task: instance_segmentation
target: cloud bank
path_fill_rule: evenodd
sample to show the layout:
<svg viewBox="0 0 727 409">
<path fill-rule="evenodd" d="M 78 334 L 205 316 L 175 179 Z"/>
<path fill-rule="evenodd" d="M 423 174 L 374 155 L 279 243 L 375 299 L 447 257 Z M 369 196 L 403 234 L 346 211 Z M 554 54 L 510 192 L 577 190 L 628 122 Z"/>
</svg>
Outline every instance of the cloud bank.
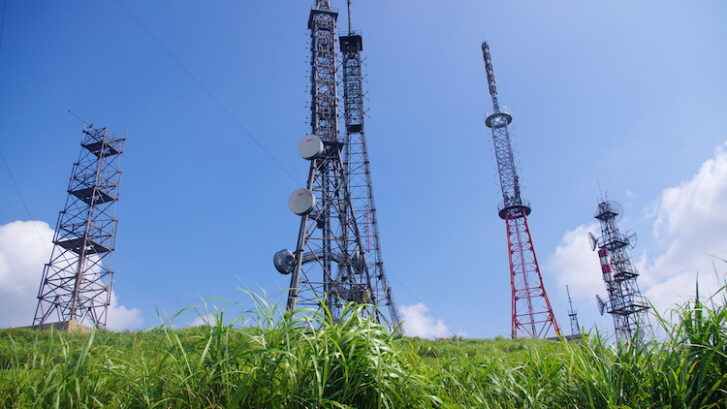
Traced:
<svg viewBox="0 0 727 409">
<path fill-rule="evenodd" d="M 16 221 L 0 226 L 0 312 L 0 327 L 12 327 L 27 326 L 32 323 L 37 302 L 37 294 L 44 264 L 48 262 L 51 250 L 51 244 L 54 232 L 47 223 L 40 221 Z M 108 329 L 119 330 L 137 328 L 142 324 L 141 312 L 135 308 L 128 308 L 118 303 L 117 295 L 112 291 L 108 320 Z"/>
<path fill-rule="evenodd" d="M 658 305 L 667 305 L 676 301 L 681 302 L 694 295 L 697 277 L 703 295 L 712 294 L 724 284 L 724 273 L 727 268 L 727 264 L 713 256 L 727 259 L 727 213 L 725 206 L 727 202 L 727 145 L 723 145 L 716 149 L 714 156 L 702 164 L 696 175 L 677 186 L 665 189 L 662 193 L 655 208 L 655 220 L 653 230 L 653 236 L 661 251 L 647 264 L 644 282 L 647 287 L 646 296 Z"/>
<path fill-rule="evenodd" d="M 558 288 L 564 288 L 567 284 L 570 288 L 572 297 L 575 301 L 587 299 L 592 301 L 594 294 L 602 292 L 604 284 L 600 279 L 600 265 L 596 254 L 591 249 L 588 237 L 589 232 L 596 234 L 598 227 L 596 223 L 581 225 L 573 230 L 566 232 L 548 262 L 549 270 L 554 271 L 558 282 Z"/>
</svg>

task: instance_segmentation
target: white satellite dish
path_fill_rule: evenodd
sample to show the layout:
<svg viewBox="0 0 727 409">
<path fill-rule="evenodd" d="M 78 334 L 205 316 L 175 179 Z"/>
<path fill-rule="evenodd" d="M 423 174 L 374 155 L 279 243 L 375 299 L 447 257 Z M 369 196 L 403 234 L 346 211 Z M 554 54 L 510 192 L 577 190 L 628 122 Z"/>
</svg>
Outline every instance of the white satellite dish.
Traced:
<svg viewBox="0 0 727 409">
<path fill-rule="evenodd" d="M 294 190 L 289 197 L 288 206 L 291 211 L 297 215 L 302 216 L 311 212 L 315 206 L 316 202 L 316 198 L 311 190 L 304 188 Z"/>
<path fill-rule="evenodd" d="M 593 234 L 594 233 L 589 232 L 588 234 L 590 245 L 592 250 L 595 251 L 598 246 L 598 242 L 596 238 Z"/>
<path fill-rule="evenodd" d="M 307 160 L 311 160 L 317 157 L 323 153 L 324 149 L 324 145 L 322 141 L 318 136 L 314 135 L 308 135 L 301 140 L 297 146 L 297 150 L 299 154 L 302 158 Z"/>
<path fill-rule="evenodd" d="M 604 300 L 598 295 L 596 295 L 597 306 L 599 311 L 600 315 L 603 315 L 605 310 L 606 304 Z"/>
</svg>

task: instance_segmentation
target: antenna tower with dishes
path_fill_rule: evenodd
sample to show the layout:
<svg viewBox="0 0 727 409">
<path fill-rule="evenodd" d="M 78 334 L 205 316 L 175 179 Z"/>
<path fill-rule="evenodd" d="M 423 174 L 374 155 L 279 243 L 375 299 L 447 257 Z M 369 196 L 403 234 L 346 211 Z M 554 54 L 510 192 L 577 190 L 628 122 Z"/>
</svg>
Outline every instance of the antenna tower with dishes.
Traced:
<svg viewBox="0 0 727 409">
<path fill-rule="evenodd" d="M 638 336 L 652 332 L 648 316 L 649 305 L 641 295 L 637 281 L 639 274 L 631 262 L 630 249 L 634 249 L 636 242 L 636 236 L 634 232 L 621 233 L 617 223 L 622 216 L 622 206 L 614 201 L 602 200 L 598 205 L 597 211 L 594 217 L 600 222 L 601 237 L 596 238 L 593 234 L 589 234 L 592 250 L 597 250 L 601 266 L 602 276 L 605 283 L 609 299 L 605 300 L 597 296 L 598 307 L 601 314 L 607 311 L 613 318 L 617 340 L 624 342 L 629 342 Z"/>
<path fill-rule="evenodd" d="M 73 322 L 100 328 L 106 328 L 110 302 L 113 273 L 110 266 L 115 244 L 117 220 L 114 216 L 115 205 L 118 199 L 121 174 L 118 165 L 126 138 L 118 138 L 106 128 L 95 128 L 90 124 L 85 124 L 81 138 L 81 151 L 78 161 L 74 163 L 68 189 L 66 205 L 59 215 L 53 239 L 53 247 L 49 263 L 44 266 L 38 296 L 38 302 L 33 322 L 34 326 L 57 323 L 69 325 Z"/>
<path fill-rule="evenodd" d="M 560 337 L 560 330 L 544 286 L 527 218 L 531 211 L 529 204 L 521 198 L 520 187 L 508 127 L 512 120 L 512 116 L 499 106 L 494 73 L 488 44 L 484 42 L 482 47 L 490 95 L 492 99 L 493 111 L 486 117 L 485 124 L 491 129 L 503 201 L 499 207 L 499 216 L 505 221 L 507 237 L 512 298 L 512 339 L 520 336 L 546 338 L 553 332 Z"/>
<path fill-rule="evenodd" d="M 311 35 L 311 135 L 306 136 L 298 145 L 298 153 L 311 163 L 306 187 L 293 192 L 289 199 L 289 208 L 301 218 L 296 250 L 280 250 L 274 257 L 275 269 L 284 274 L 291 274 L 290 288 L 287 301 L 287 309 L 291 310 L 298 306 L 318 307 L 322 301 L 336 320 L 342 307 L 351 302 L 366 305 L 364 313 L 393 328 L 398 325 L 399 319 L 383 264 L 364 127 L 364 101 L 361 53 L 363 46 L 362 37 L 351 30 L 349 1 L 349 34 L 340 37 L 343 73 L 342 81 L 345 125 L 344 137 L 339 137 L 338 122 L 336 35 L 337 10 L 332 9 L 329 0 L 317 0 L 310 14 L 308 25 Z"/>
</svg>

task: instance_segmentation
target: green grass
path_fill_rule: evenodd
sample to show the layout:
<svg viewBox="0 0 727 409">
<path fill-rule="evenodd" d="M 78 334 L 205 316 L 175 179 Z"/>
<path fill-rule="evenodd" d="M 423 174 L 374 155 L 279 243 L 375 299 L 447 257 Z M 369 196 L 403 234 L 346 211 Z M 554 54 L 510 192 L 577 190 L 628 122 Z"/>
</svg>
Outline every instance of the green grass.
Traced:
<svg viewBox="0 0 727 409">
<path fill-rule="evenodd" d="M 667 334 L 666 341 L 615 346 L 594 336 L 579 344 L 534 340 L 482 340 L 454 339 L 431 341 L 401 337 L 356 314 L 356 307 L 349 306 L 338 323 L 321 313 L 298 314 L 284 319 L 264 307 L 254 316 L 258 324 L 241 330 L 233 324 L 223 325 L 222 313 L 216 314 L 217 325 L 182 329 L 159 328 L 151 331 L 114 333 L 100 330 L 88 335 L 14 329 L 0 331 L 0 408 L 494 408 L 727 408 L 727 312 L 723 305 L 705 307 L 698 299 L 677 310 L 676 325 L 660 319 Z"/>
</svg>

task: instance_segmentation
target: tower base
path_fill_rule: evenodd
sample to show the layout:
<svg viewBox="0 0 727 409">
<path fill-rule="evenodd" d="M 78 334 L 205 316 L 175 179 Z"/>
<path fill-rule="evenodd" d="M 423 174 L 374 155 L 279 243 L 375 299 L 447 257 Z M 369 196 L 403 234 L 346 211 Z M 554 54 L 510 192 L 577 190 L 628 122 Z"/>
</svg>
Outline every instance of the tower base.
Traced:
<svg viewBox="0 0 727 409">
<path fill-rule="evenodd" d="M 89 333 L 95 329 L 86 325 L 73 321 L 62 321 L 60 322 L 50 323 L 30 326 L 28 327 L 22 327 L 24 328 L 40 330 L 51 330 L 65 332 L 70 332 Z"/>
</svg>

